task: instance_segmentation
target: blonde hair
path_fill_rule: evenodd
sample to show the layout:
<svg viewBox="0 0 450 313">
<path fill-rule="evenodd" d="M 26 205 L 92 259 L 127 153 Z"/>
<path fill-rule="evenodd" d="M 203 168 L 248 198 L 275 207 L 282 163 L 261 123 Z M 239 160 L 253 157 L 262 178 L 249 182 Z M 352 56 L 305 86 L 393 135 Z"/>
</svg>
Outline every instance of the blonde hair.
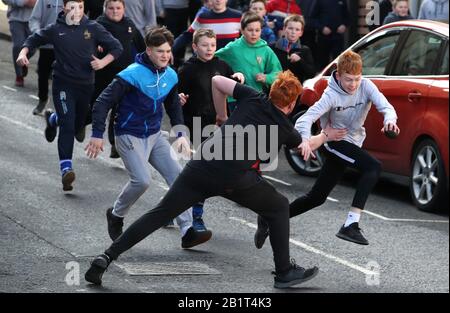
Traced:
<svg viewBox="0 0 450 313">
<path fill-rule="evenodd" d="M 289 22 L 298 22 L 302 24 L 303 30 L 304 28 L 306 23 L 304 17 L 301 15 L 296 14 L 292 14 L 292 15 L 287 16 L 284 20 L 283 24 L 285 28 L 287 26 Z"/>
<path fill-rule="evenodd" d="M 205 36 L 209 38 L 213 38 L 216 39 L 216 35 L 214 31 L 211 29 L 203 28 L 202 28 L 195 30 L 195 31 L 193 35 L 193 43 L 198 44 L 199 41 L 201 37 Z"/>
</svg>

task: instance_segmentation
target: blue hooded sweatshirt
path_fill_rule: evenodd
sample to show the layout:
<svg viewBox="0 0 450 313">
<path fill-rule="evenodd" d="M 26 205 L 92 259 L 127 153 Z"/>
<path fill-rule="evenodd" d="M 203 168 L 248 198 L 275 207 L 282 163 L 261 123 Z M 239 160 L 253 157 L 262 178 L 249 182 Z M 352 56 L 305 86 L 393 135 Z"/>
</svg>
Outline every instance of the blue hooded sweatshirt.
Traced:
<svg viewBox="0 0 450 313">
<path fill-rule="evenodd" d="M 146 138 L 160 131 L 163 114 L 163 103 L 170 118 L 172 126 L 183 125 L 184 123 L 181 106 L 179 101 L 177 89 L 178 79 L 176 72 L 169 67 L 158 69 L 154 66 L 145 52 L 136 55 L 135 62 L 119 73 L 113 81 L 100 95 L 97 99 L 94 105 L 92 115 L 92 137 L 98 138 L 102 138 L 105 130 L 105 122 L 108 112 L 114 105 L 118 105 L 117 112 L 115 119 L 115 136 L 126 134 L 141 138 Z"/>
</svg>

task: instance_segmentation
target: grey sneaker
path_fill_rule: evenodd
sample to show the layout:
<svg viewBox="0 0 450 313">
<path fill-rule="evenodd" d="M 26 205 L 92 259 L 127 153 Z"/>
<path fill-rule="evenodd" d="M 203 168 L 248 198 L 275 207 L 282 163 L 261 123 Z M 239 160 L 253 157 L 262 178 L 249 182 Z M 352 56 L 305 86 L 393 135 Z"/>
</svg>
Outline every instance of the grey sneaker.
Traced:
<svg viewBox="0 0 450 313">
<path fill-rule="evenodd" d="M 33 115 L 38 115 L 42 113 L 46 106 L 49 102 L 48 98 L 47 100 L 39 100 L 38 105 L 32 110 Z"/>
</svg>

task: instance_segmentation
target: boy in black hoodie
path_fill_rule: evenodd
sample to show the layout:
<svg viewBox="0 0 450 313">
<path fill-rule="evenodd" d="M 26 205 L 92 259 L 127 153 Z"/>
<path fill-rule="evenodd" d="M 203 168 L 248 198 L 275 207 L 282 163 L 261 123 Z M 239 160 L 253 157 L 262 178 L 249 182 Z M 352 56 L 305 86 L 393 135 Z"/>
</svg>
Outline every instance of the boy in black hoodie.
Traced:
<svg viewBox="0 0 450 313">
<path fill-rule="evenodd" d="M 129 65 L 133 63 L 136 52 L 143 52 L 145 48 L 144 40 L 139 32 L 130 18 L 124 16 L 125 10 L 125 0 L 106 0 L 104 3 L 104 14 L 100 15 L 96 21 L 103 26 L 121 43 L 124 49 L 120 57 L 101 70 L 96 71 L 95 76 L 95 91 L 92 100 L 93 104 L 97 98 L 101 93 L 112 81 L 115 76 Z M 118 158 L 120 157 L 115 148 L 114 133 L 114 125 L 113 120 L 116 113 L 116 107 L 114 106 L 111 112 L 111 116 L 108 127 L 108 138 L 111 145 L 111 149 L 110 158 Z M 98 54 L 98 57 L 106 56 L 102 49 Z"/>
<path fill-rule="evenodd" d="M 212 29 L 199 29 L 194 32 L 192 48 L 195 53 L 190 59 L 183 64 L 178 73 L 179 79 L 179 88 L 181 103 L 183 106 L 183 112 L 185 125 L 189 128 L 191 140 L 195 148 L 214 131 L 214 128 L 205 129 L 204 135 L 202 130 L 207 126 L 215 125 L 216 121 L 216 112 L 214 106 L 212 95 L 211 78 L 216 75 L 220 75 L 231 78 L 234 78 L 244 84 L 244 75 L 240 73 L 234 73 L 230 66 L 225 62 L 214 56 L 216 49 L 216 35 Z M 193 223 L 194 229 L 199 230 L 206 229 L 202 219 L 203 211 L 203 202 L 193 206 Z"/>
<path fill-rule="evenodd" d="M 65 192 L 73 189 L 72 184 L 75 179 L 75 174 L 72 167 L 72 160 L 74 137 L 81 142 L 84 138 L 84 130 L 86 118 L 89 111 L 92 94 L 94 90 L 94 71 L 101 69 L 120 56 L 123 50 L 120 42 L 96 22 L 88 19 L 83 13 L 84 4 L 83 0 L 64 0 L 64 11 L 59 14 L 56 22 L 36 32 L 27 38 L 17 59 L 17 63 L 22 66 L 29 66 L 29 61 L 27 57 L 28 52 L 46 44 L 53 44 L 56 60 L 53 67 L 53 84 L 52 88 L 53 98 L 56 113 L 49 110 L 45 111 L 46 126 L 45 135 L 48 142 L 52 142 L 55 138 L 59 126 L 58 147 L 63 188 Z M 99 44 L 109 53 L 101 59 L 94 56 Z"/>
<path fill-rule="evenodd" d="M 277 56 L 284 71 L 290 69 L 296 77 L 303 83 L 307 79 L 314 77 L 315 73 L 315 69 L 314 62 L 311 51 L 307 46 L 301 44 L 300 39 L 302 37 L 305 25 L 305 20 L 302 15 L 293 14 L 284 19 L 284 26 L 283 30 L 284 36 L 275 43 L 270 46 Z"/>
</svg>

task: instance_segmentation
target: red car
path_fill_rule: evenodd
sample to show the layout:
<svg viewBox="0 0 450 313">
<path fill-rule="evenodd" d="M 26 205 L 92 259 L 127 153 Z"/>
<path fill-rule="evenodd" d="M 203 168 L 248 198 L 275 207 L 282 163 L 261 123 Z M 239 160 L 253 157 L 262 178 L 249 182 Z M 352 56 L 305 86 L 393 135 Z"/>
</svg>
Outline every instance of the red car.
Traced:
<svg viewBox="0 0 450 313">
<path fill-rule="evenodd" d="M 447 207 L 449 161 L 449 25 L 438 22 L 418 20 L 411 20 L 384 25 L 370 33 L 348 48 L 360 54 L 363 60 L 363 76 L 373 81 L 394 107 L 398 115 L 398 123 L 401 133 L 394 141 L 380 134 L 384 117 L 372 107 L 364 125 L 367 135 L 363 147 L 376 158 L 382 162 L 383 172 L 409 177 L 410 192 L 414 203 L 419 209 L 426 211 L 436 211 Z M 317 76 L 304 82 L 304 92 L 300 99 L 302 110 L 295 119 L 318 100 L 327 86 L 327 80 L 336 66 L 336 59 Z M 290 164 L 298 173 L 311 176 L 319 173 L 323 158 L 319 152 L 318 159 L 306 163 L 293 151 L 286 150 L 287 158 Z"/>
</svg>

